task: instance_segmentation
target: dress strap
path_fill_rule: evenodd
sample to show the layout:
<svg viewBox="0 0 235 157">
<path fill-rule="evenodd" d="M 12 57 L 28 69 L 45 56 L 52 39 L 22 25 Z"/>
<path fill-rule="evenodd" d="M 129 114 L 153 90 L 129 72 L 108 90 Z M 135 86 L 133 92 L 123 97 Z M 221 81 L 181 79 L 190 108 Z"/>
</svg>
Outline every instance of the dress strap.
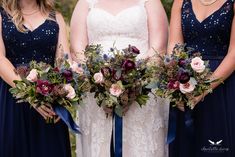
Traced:
<svg viewBox="0 0 235 157">
<path fill-rule="evenodd" d="M 95 4 L 99 3 L 98 2 L 98 0 L 87 0 L 88 6 L 89 4 L 89 9 L 91 9 L 95 7 Z"/>
<path fill-rule="evenodd" d="M 143 6 L 145 6 L 145 4 L 150 0 L 139 0 L 139 4 Z"/>
<path fill-rule="evenodd" d="M 12 19 L 12 18 L 10 14 L 6 12 L 4 8 L 0 6 L 0 14 L 2 18 L 2 21 L 8 20 L 7 21 L 10 19 Z"/>
<path fill-rule="evenodd" d="M 48 17 L 51 19 L 56 21 L 56 12 L 53 8 L 53 10 L 51 10 Z"/>
</svg>

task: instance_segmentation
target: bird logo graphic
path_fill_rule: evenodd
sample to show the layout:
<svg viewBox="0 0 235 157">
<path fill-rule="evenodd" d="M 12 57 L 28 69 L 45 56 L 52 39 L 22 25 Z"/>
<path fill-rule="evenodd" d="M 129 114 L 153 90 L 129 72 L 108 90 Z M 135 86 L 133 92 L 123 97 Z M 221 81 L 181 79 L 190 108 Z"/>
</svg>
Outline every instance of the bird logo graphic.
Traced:
<svg viewBox="0 0 235 157">
<path fill-rule="evenodd" d="M 223 140 L 218 140 L 220 141 L 215 142 L 211 140 L 209 140 L 207 141 L 211 144 L 209 145 L 216 146 L 220 146 Z"/>
</svg>

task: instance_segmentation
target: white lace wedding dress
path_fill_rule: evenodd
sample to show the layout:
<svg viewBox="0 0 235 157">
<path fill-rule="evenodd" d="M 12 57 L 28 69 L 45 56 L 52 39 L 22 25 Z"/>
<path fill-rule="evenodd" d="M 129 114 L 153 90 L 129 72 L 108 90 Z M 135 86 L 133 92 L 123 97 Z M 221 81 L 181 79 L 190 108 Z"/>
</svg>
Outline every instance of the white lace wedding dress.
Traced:
<svg viewBox="0 0 235 157">
<path fill-rule="evenodd" d="M 136 104 L 131 105 L 130 109 L 123 118 L 123 157 L 167 157 L 167 151 L 166 138 L 168 114 L 168 104 L 165 100 L 158 98 L 154 98 L 152 94 L 151 97 L 146 106 L 141 108 Z M 148 51 L 149 47 L 148 38 L 147 15 L 145 7 L 145 1 L 141 1 L 136 5 L 121 11 L 116 16 L 102 9 L 94 7 L 97 1 L 89 0 L 90 10 L 87 19 L 87 26 L 89 42 L 91 44 L 101 44 L 106 49 L 112 47 L 114 43 L 116 47 L 120 49 L 125 48 L 130 44 L 139 48 L 141 52 L 140 57 Z M 93 94 L 89 94 L 89 95 L 84 102 L 78 109 L 78 122 L 83 134 L 77 136 L 77 157 L 110 157 L 110 147 L 112 132 L 113 121 L 111 117 L 107 118 L 103 109 L 98 107 L 94 98 L 93 99 Z"/>
</svg>

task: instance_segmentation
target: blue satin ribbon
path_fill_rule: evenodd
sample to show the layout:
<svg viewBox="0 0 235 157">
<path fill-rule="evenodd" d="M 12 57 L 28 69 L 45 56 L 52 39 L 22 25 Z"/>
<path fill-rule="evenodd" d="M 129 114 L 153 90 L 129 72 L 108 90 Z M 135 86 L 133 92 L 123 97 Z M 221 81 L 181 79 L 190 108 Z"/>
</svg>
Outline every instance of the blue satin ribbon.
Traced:
<svg viewBox="0 0 235 157">
<path fill-rule="evenodd" d="M 115 122 L 115 138 L 114 153 L 115 157 L 122 157 L 122 137 L 123 125 L 123 121 L 122 117 L 118 116 L 115 112 L 114 116 Z"/>
<path fill-rule="evenodd" d="M 170 108 L 169 119 L 168 133 L 167 140 L 167 144 L 169 144 L 175 140 L 176 136 L 176 132 L 178 116 L 178 112 L 180 112 L 177 107 L 172 107 L 172 104 Z M 193 110 L 187 107 L 185 107 L 184 118 L 185 129 L 187 134 L 188 135 L 184 135 L 189 137 L 189 140 L 192 139 L 192 138 L 194 134 L 194 126 L 193 114 Z"/>
<path fill-rule="evenodd" d="M 174 107 L 170 107 L 169 117 L 168 128 L 167 144 L 169 144 L 175 140 L 176 134 L 177 114 L 177 109 Z"/>
<path fill-rule="evenodd" d="M 79 126 L 75 123 L 69 111 L 64 107 L 60 105 L 53 105 L 53 109 L 58 116 L 63 120 L 71 131 L 76 134 L 80 134 L 81 133 L 80 130 Z"/>
</svg>

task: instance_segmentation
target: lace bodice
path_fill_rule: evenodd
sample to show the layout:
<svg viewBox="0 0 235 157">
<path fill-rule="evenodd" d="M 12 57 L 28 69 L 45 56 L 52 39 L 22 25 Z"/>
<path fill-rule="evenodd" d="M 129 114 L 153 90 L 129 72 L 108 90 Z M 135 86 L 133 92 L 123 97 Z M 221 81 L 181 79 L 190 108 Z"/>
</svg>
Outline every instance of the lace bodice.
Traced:
<svg viewBox="0 0 235 157">
<path fill-rule="evenodd" d="M 98 2 L 94 0 L 89 0 L 90 10 L 87 19 L 87 27 L 89 43 L 96 44 L 102 44 L 105 49 L 111 47 L 115 42 L 115 46 L 121 49 L 127 47 L 129 44 L 137 46 L 143 54 L 148 50 L 148 37 L 147 16 L 145 6 L 146 0 L 142 0 L 137 4 L 121 11 L 118 14 L 114 15 L 104 10 L 104 9 L 98 8 L 94 5 Z"/>
</svg>

